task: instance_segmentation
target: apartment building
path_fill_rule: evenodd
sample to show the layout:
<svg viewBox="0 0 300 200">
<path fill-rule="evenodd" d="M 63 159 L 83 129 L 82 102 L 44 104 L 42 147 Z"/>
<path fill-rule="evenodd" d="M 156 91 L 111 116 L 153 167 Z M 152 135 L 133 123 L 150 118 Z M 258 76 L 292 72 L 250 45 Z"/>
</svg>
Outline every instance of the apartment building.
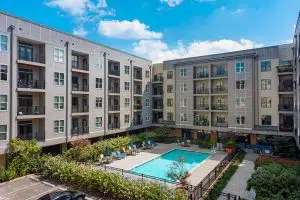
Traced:
<svg viewBox="0 0 300 200">
<path fill-rule="evenodd" d="M 295 122 L 295 136 L 296 142 L 299 148 L 300 148 L 300 112 L 300 106 L 299 108 L 300 102 L 300 13 L 299 11 L 299 16 L 297 21 L 294 35 L 293 40 L 293 60 L 295 71 L 294 75 L 295 85 L 295 91 L 294 95 L 295 103 L 295 110 L 294 114 Z"/>
<path fill-rule="evenodd" d="M 152 122 L 156 124 L 166 124 L 177 129 L 178 133 L 186 133 L 193 137 L 197 137 L 197 133 L 202 131 L 209 132 L 214 131 L 218 133 L 231 133 L 243 135 L 248 137 L 252 144 L 256 143 L 257 139 L 263 139 L 267 135 L 278 135 L 292 137 L 294 136 L 294 104 L 293 69 L 292 62 L 293 58 L 292 45 L 288 44 L 227 53 L 166 61 L 162 64 L 154 65 L 152 72 L 159 71 L 159 74 L 163 74 L 163 110 L 158 116 L 153 109 L 153 119 L 160 116 L 160 119 Z M 153 80 L 153 88 L 158 87 Z M 153 95 L 153 105 L 156 99 Z"/>
<path fill-rule="evenodd" d="M 0 64 L 1 68 L 0 101 L 0 154 L 6 153 L 9 141 L 13 138 L 36 139 L 42 147 L 59 144 L 63 144 L 81 138 L 92 138 L 112 134 L 116 134 L 152 126 L 151 61 L 96 43 L 65 33 L 4 13 L 0 13 Z"/>
</svg>

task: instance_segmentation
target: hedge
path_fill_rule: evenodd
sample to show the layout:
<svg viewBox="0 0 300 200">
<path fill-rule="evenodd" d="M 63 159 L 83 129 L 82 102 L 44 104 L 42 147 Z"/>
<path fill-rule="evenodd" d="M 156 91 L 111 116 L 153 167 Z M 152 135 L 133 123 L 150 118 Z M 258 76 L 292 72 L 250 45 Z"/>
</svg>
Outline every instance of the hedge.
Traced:
<svg viewBox="0 0 300 200">
<path fill-rule="evenodd" d="M 78 163 L 74 161 L 67 161 L 58 155 L 57 157 L 48 157 L 44 159 L 43 169 L 42 170 L 44 175 L 58 180 L 65 183 L 77 185 L 80 188 L 99 193 L 105 197 L 114 199 L 127 200 L 166 200 L 170 199 L 170 190 L 156 183 L 144 182 L 139 181 L 135 180 L 128 180 L 117 174 L 108 172 L 98 169 L 91 168 L 90 166 Z M 183 193 L 177 191 L 175 195 L 175 200 L 187 200 L 187 196 Z"/>
</svg>

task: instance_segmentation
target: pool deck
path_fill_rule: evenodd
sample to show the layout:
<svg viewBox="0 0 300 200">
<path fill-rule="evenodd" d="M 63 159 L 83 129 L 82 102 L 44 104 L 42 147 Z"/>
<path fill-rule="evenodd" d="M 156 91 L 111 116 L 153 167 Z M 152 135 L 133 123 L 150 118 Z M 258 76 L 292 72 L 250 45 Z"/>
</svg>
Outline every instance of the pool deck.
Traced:
<svg viewBox="0 0 300 200">
<path fill-rule="evenodd" d="M 180 147 L 175 142 L 171 144 L 158 144 L 155 148 L 147 150 L 142 150 L 138 155 L 134 156 L 128 156 L 124 159 L 115 161 L 113 163 L 106 165 L 113 167 L 126 170 L 129 170 L 144 163 L 153 159 L 173 149 L 182 149 L 206 153 L 212 153 L 207 149 L 201 149 L 196 145 L 192 145 L 189 147 Z M 222 159 L 226 157 L 226 153 L 222 151 L 217 151 L 217 152 L 204 161 L 199 165 L 190 171 L 191 176 L 187 178 L 188 183 L 195 186 L 199 184 L 208 174 L 208 173 L 214 169 L 214 167 L 218 165 Z"/>
</svg>

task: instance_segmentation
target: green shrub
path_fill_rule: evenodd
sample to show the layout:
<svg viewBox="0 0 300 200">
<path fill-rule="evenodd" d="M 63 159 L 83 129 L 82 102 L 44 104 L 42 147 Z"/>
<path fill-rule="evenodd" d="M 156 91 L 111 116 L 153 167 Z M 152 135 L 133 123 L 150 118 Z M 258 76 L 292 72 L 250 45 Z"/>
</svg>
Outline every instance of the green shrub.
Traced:
<svg viewBox="0 0 300 200">
<path fill-rule="evenodd" d="M 90 191 L 94 191 L 112 199 L 137 200 L 160 200 L 162 199 L 166 200 L 170 199 L 170 190 L 161 186 L 161 185 L 154 183 L 137 181 L 135 180 L 128 180 L 117 174 L 106 172 L 98 169 L 94 169 L 89 166 L 77 163 L 73 161 L 67 161 L 60 157 L 48 157 L 45 161 L 43 167 L 43 174 L 51 178 L 56 179 L 65 183 L 74 184 L 81 188 L 83 188 Z M 175 200 L 183 200 L 187 199 L 186 195 L 182 193 L 177 192 Z"/>
<path fill-rule="evenodd" d="M 8 181 L 13 179 L 17 177 L 16 171 L 13 169 L 8 169 L 0 168 L 0 183 Z"/>
</svg>

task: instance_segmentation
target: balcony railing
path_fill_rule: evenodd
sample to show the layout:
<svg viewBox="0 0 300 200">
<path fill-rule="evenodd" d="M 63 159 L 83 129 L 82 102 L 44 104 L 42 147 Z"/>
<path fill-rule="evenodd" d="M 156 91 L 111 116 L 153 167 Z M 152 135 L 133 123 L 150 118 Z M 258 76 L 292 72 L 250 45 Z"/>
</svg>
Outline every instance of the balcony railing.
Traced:
<svg viewBox="0 0 300 200">
<path fill-rule="evenodd" d="M 153 109 L 163 109 L 163 105 L 153 105 Z"/>
<path fill-rule="evenodd" d="M 110 69 L 109 68 L 108 73 L 109 75 L 120 76 L 120 70 Z"/>
<path fill-rule="evenodd" d="M 139 89 L 135 88 L 134 90 L 134 94 L 142 95 L 142 89 Z"/>
<path fill-rule="evenodd" d="M 197 88 L 195 89 L 194 90 L 194 94 L 208 94 L 209 93 L 209 89 L 207 88 Z"/>
<path fill-rule="evenodd" d="M 293 66 L 291 65 L 286 65 L 282 66 L 278 66 L 277 68 L 277 72 L 280 73 L 293 72 Z"/>
<path fill-rule="evenodd" d="M 153 95 L 163 95 L 163 91 L 161 90 L 154 90 L 153 93 Z"/>
<path fill-rule="evenodd" d="M 224 87 L 215 87 L 217 88 L 212 88 L 212 93 L 227 93 L 228 92 L 228 88 Z"/>
<path fill-rule="evenodd" d="M 72 106 L 72 113 L 80 113 L 89 112 L 89 106 L 87 105 L 83 106 Z"/>
<path fill-rule="evenodd" d="M 164 79 L 163 76 L 154 76 L 153 78 L 153 82 L 163 82 Z"/>
<path fill-rule="evenodd" d="M 120 129 L 120 124 L 118 123 L 111 123 L 109 124 L 108 125 L 108 130 L 111 130 Z"/>
<path fill-rule="evenodd" d="M 135 72 L 134 75 L 134 79 L 142 80 L 142 73 L 140 72 Z"/>
<path fill-rule="evenodd" d="M 216 105 L 212 105 L 212 110 L 228 110 L 228 105 L 226 104 L 214 104 Z"/>
<path fill-rule="evenodd" d="M 208 78 L 209 77 L 209 73 L 207 72 L 203 72 L 205 73 L 195 73 L 194 76 L 195 79 L 202 78 Z"/>
<path fill-rule="evenodd" d="M 133 123 L 134 127 L 135 126 L 143 125 L 143 120 L 134 120 Z"/>
<path fill-rule="evenodd" d="M 134 110 L 142 110 L 142 105 L 135 104 L 134 106 Z"/>
<path fill-rule="evenodd" d="M 108 105 L 108 111 L 120 111 L 120 105 Z"/>
<path fill-rule="evenodd" d="M 287 85 L 282 85 L 278 86 L 278 91 L 281 92 L 288 92 L 293 91 L 293 85 L 291 84 Z"/>
<path fill-rule="evenodd" d="M 89 134 L 89 127 L 87 126 L 81 126 L 79 127 L 73 127 L 71 130 L 71 132 L 72 136 L 81 135 Z"/>
<path fill-rule="evenodd" d="M 281 123 L 279 126 L 279 131 L 284 132 L 293 132 L 294 127 L 293 124 L 289 124 Z"/>
<path fill-rule="evenodd" d="M 26 140 L 32 140 L 34 139 L 38 141 L 44 141 L 45 139 L 45 133 L 43 132 L 36 132 L 35 135 L 35 137 L 32 132 L 22 133 L 19 132 L 17 135 L 18 140 L 19 139 Z"/>
<path fill-rule="evenodd" d="M 293 111 L 293 104 L 279 104 L 278 106 L 278 110 L 281 111 Z"/>
<path fill-rule="evenodd" d="M 38 89 L 45 89 L 45 81 L 37 80 L 30 81 L 26 80 L 19 79 L 18 82 L 18 88 L 23 88 Z"/>
<path fill-rule="evenodd" d="M 77 69 L 82 70 L 89 71 L 89 65 L 86 63 L 81 62 L 77 61 L 72 61 L 72 67 L 73 69 Z"/>
<path fill-rule="evenodd" d="M 209 110 L 209 105 L 207 104 L 196 104 L 194 107 L 194 109 L 199 110 Z"/>
<path fill-rule="evenodd" d="M 81 91 L 88 92 L 89 90 L 89 88 L 87 84 L 72 84 L 72 91 Z"/>
<path fill-rule="evenodd" d="M 224 121 L 226 122 L 223 122 L 213 121 L 212 124 L 213 127 L 228 127 L 228 122 Z"/>
<path fill-rule="evenodd" d="M 120 93 L 120 88 L 118 87 L 112 87 L 108 89 L 108 92 L 111 93 Z"/>
<path fill-rule="evenodd" d="M 195 119 L 194 121 L 194 125 L 197 126 L 209 126 L 209 122 L 206 118 L 206 120 L 201 120 Z"/>
<path fill-rule="evenodd" d="M 221 77 L 228 76 L 228 71 L 222 71 L 218 72 L 211 72 L 211 77 Z"/>
<path fill-rule="evenodd" d="M 27 56 L 19 55 L 18 58 L 20 60 L 32 62 L 38 63 L 45 64 L 45 58 L 44 56 L 40 56 L 36 57 L 35 56 L 31 57 L 32 56 Z"/>
<path fill-rule="evenodd" d="M 44 115 L 45 113 L 45 107 L 43 106 L 27 106 L 25 107 L 18 107 L 18 115 Z"/>
</svg>

